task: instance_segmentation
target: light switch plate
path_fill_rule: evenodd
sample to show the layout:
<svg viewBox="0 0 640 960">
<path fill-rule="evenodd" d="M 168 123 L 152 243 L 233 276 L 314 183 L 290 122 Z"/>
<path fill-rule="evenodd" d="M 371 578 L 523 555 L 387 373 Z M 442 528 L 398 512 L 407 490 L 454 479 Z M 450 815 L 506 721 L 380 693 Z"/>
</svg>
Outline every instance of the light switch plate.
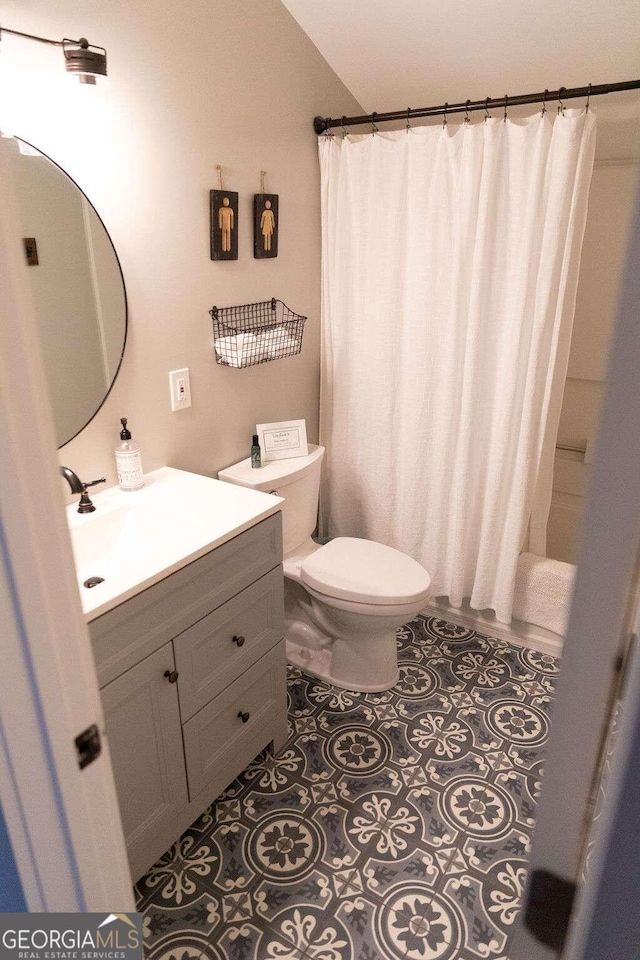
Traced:
<svg viewBox="0 0 640 960">
<path fill-rule="evenodd" d="M 187 408 L 191 406 L 191 397 L 189 371 L 188 367 L 169 372 L 171 407 L 172 411 L 176 411 Z"/>
</svg>

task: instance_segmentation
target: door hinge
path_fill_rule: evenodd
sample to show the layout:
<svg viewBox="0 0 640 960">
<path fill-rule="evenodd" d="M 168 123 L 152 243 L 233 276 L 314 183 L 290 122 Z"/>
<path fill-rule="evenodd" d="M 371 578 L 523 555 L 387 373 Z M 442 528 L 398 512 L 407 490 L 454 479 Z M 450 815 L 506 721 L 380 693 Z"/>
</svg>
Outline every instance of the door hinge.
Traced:
<svg viewBox="0 0 640 960">
<path fill-rule="evenodd" d="M 94 724 L 89 727 L 76 737 L 74 742 L 76 747 L 80 769 L 82 770 L 100 755 L 101 751 L 101 741 L 98 727 Z"/>
<path fill-rule="evenodd" d="M 560 951 L 563 947 L 569 925 L 576 888 L 576 884 L 545 870 L 534 870 L 531 876 L 525 912 L 525 925 L 538 941 L 556 951 Z"/>
</svg>

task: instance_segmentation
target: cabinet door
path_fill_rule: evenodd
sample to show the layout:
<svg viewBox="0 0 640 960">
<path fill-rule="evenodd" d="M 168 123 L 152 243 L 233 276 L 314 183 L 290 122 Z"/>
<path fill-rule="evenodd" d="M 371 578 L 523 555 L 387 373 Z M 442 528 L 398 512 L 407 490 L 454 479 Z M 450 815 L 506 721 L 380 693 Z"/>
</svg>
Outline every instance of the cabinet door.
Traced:
<svg viewBox="0 0 640 960">
<path fill-rule="evenodd" d="M 167 644 L 103 688 L 101 692 L 107 732 L 127 847 L 133 878 L 137 879 L 178 837 L 180 830 L 180 811 L 187 802 L 186 779 L 176 683 L 170 683 L 163 673 L 174 670 L 172 643 Z"/>
</svg>

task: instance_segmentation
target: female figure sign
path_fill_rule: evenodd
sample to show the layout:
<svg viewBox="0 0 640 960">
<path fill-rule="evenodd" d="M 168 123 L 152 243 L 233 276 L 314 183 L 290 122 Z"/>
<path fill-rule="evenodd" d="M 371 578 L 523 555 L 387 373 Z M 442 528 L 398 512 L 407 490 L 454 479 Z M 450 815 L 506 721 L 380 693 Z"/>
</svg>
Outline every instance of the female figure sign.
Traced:
<svg viewBox="0 0 640 960">
<path fill-rule="evenodd" d="M 267 200 L 265 203 L 265 208 L 262 213 L 260 226 L 263 238 L 264 251 L 271 251 L 271 239 L 274 232 L 275 224 L 275 220 L 273 212 L 271 208 L 271 201 Z"/>
<path fill-rule="evenodd" d="M 254 194 L 254 258 L 272 258 L 277 256 L 278 222 L 278 195 L 262 194 Z"/>
</svg>

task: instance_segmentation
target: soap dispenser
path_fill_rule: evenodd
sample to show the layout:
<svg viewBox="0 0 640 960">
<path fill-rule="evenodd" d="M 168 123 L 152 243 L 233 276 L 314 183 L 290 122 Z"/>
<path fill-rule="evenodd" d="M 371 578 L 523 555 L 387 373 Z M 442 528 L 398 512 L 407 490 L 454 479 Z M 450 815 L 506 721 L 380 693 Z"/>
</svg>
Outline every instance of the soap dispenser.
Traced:
<svg viewBox="0 0 640 960">
<path fill-rule="evenodd" d="M 131 433 L 127 428 L 127 418 L 121 418 L 122 429 L 120 433 L 121 442 L 115 449 L 116 465 L 119 484 L 122 490 L 130 491 L 140 489 L 144 484 L 141 453 L 139 444 L 132 437 Z"/>
</svg>

